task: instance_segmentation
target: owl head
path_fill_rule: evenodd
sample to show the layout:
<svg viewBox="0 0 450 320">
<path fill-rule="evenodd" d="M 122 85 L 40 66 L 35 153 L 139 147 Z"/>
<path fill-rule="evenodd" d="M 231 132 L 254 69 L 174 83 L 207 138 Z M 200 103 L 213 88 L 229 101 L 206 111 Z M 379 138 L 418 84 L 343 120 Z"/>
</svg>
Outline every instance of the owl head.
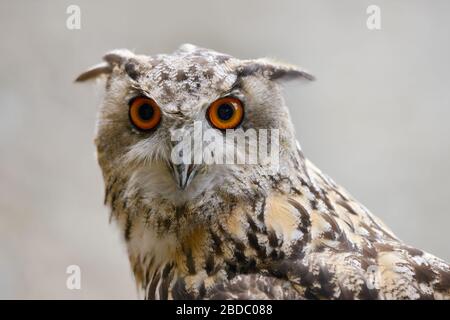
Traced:
<svg viewBox="0 0 450 320">
<path fill-rule="evenodd" d="M 257 179 L 261 184 L 273 174 L 273 168 L 261 163 L 248 163 L 236 160 L 239 155 L 246 158 L 254 145 L 249 139 L 249 129 L 258 139 L 263 129 L 268 134 L 262 143 L 276 145 L 270 138 L 270 130 L 278 130 L 276 155 L 281 165 L 280 171 L 297 155 L 297 146 L 291 120 L 280 91 L 280 83 L 292 79 L 314 79 L 310 74 L 296 67 L 265 59 L 240 60 L 232 56 L 186 44 L 171 54 L 162 54 L 151 56 L 135 54 L 127 50 L 115 50 L 105 54 L 103 62 L 89 69 L 78 77 L 77 82 L 101 77 L 106 78 L 105 92 L 98 116 L 95 142 L 99 161 L 105 180 L 119 179 L 125 182 L 129 190 L 138 190 L 143 198 L 159 197 L 177 203 L 192 201 L 209 190 L 226 189 L 238 189 Z M 236 149 L 238 138 L 227 140 L 227 134 L 237 133 L 244 134 L 244 151 Z"/>
</svg>

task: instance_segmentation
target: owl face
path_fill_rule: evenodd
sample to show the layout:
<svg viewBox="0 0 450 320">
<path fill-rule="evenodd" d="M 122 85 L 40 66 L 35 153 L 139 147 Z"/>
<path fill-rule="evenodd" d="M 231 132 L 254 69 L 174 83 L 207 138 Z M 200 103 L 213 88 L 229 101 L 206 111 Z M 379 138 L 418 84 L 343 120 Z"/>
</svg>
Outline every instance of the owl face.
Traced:
<svg viewBox="0 0 450 320">
<path fill-rule="evenodd" d="M 96 142 L 99 162 L 106 177 L 112 175 L 120 176 L 145 194 L 165 198 L 177 203 L 185 202 L 196 198 L 207 190 L 233 183 L 244 171 L 247 176 L 267 174 L 263 166 L 258 164 L 249 165 L 233 163 L 221 164 L 205 162 L 202 156 L 200 161 L 194 157 L 205 152 L 205 143 L 209 151 L 224 150 L 222 156 L 234 148 L 223 148 L 227 130 L 242 130 L 278 129 L 282 155 L 296 151 L 294 134 L 288 112 L 280 92 L 279 81 L 291 78 L 313 79 L 310 75 L 294 67 L 263 60 L 240 60 L 224 54 L 190 45 L 184 45 L 172 54 L 151 56 L 136 55 L 126 50 L 113 51 L 104 57 L 105 62 L 94 67 L 81 75 L 78 80 L 83 81 L 103 74 L 107 75 L 105 96 L 98 116 Z M 204 141 L 203 134 L 210 131 L 215 138 Z M 199 139 L 204 142 L 200 147 L 193 139 Z"/>
</svg>

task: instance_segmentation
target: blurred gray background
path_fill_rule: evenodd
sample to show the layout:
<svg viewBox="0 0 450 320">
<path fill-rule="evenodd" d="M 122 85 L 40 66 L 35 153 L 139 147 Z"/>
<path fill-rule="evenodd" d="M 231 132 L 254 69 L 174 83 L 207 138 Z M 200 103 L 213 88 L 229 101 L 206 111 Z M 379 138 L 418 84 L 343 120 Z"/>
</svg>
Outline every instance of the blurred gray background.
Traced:
<svg viewBox="0 0 450 320">
<path fill-rule="evenodd" d="M 103 205 L 103 182 L 94 155 L 93 139 L 96 110 L 102 91 L 99 86 L 74 84 L 73 79 L 86 68 L 98 62 L 107 50 L 124 47 L 146 54 L 170 52 L 182 43 L 188 42 L 245 58 L 270 56 L 305 67 L 318 77 L 318 81 L 310 84 L 290 84 L 285 91 L 301 144 L 307 156 L 382 219 L 406 242 L 449 260 L 450 186 L 450 36 L 450 1 L 427 0 L 367 1 L 356 0 L 336 1 L 237 1 L 10 1 L 0 0 L 0 298 L 53 298 L 74 299 L 105 298 L 137 298 L 124 246 L 115 227 L 108 224 L 108 211 Z M 366 28 L 366 9 L 371 3 L 381 7 L 382 30 L 372 32 Z M 72 264 L 80 265 L 82 272 L 82 290 L 66 289 L 66 267 Z M 81 7 L 81 30 L 68 30 L 66 9 L 72 3 Z"/>
</svg>

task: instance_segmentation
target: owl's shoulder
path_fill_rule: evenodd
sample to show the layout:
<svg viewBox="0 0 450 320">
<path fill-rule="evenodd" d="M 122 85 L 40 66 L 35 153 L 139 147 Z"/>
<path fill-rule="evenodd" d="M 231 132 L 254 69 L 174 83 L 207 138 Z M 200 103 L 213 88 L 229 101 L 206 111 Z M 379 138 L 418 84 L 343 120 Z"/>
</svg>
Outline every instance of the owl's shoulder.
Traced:
<svg viewBox="0 0 450 320">
<path fill-rule="evenodd" d="M 277 213 L 268 213 L 286 224 L 294 216 L 308 218 L 310 222 L 303 222 L 303 226 L 308 226 L 307 233 L 302 234 L 302 246 L 297 247 L 295 241 L 290 244 L 296 250 L 302 248 L 301 254 L 295 254 L 283 263 L 276 262 L 274 266 L 282 265 L 298 292 L 307 297 L 322 298 L 342 298 L 346 299 L 361 298 L 365 299 L 376 298 L 399 299 L 450 298 L 450 268 L 448 264 L 432 255 L 407 245 L 398 239 L 386 225 L 349 194 L 345 189 L 338 185 L 306 159 L 305 165 L 309 183 L 298 187 L 296 194 L 282 195 L 275 198 L 276 204 L 269 205 L 268 210 L 276 210 Z"/>
</svg>

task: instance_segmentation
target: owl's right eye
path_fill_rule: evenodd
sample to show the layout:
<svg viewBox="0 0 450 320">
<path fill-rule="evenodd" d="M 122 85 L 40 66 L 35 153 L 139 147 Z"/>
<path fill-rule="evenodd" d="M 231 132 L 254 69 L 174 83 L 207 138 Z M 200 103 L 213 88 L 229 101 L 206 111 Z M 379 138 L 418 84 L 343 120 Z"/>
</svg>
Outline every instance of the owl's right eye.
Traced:
<svg viewBox="0 0 450 320">
<path fill-rule="evenodd" d="M 132 124 L 138 129 L 142 131 L 149 131 L 157 127 L 161 120 L 161 112 L 159 107 L 155 101 L 147 97 L 137 97 L 132 99 L 129 103 L 129 117 Z"/>
</svg>

